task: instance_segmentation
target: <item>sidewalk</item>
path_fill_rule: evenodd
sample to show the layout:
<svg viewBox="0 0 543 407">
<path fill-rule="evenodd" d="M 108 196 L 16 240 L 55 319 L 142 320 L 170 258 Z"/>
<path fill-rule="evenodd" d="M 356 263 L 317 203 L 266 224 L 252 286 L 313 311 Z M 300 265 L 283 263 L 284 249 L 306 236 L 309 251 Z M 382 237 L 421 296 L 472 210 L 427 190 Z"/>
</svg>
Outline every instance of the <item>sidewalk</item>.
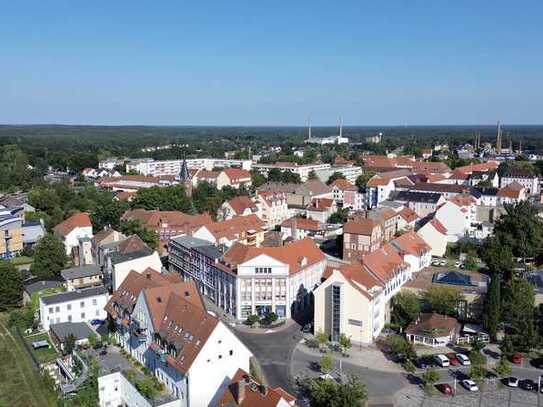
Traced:
<svg viewBox="0 0 543 407">
<path fill-rule="evenodd" d="M 398 364 L 387 359 L 385 355 L 375 346 L 363 345 L 361 348 L 358 344 L 347 351 L 347 357 L 343 356 L 338 352 L 327 352 L 333 355 L 335 359 L 344 361 L 360 367 L 391 373 L 405 373 L 402 367 Z M 310 348 L 305 345 L 303 339 L 297 346 L 296 350 L 309 355 L 320 358 L 325 353 L 322 353 L 317 349 Z"/>
</svg>

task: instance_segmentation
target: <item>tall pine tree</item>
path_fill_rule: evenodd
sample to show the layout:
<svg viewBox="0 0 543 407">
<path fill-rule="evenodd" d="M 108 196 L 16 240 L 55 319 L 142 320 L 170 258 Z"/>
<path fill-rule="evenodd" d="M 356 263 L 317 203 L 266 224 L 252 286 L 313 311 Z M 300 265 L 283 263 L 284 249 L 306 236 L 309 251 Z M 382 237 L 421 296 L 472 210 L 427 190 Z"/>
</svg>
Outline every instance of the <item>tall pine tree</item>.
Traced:
<svg viewBox="0 0 543 407">
<path fill-rule="evenodd" d="M 496 341 L 497 337 L 497 331 L 501 316 L 500 295 L 500 279 L 498 273 L 494 273 L 491 279 L 489 288 L 485 298 L 483 319 L 484 325 L 490 336 L 492 341 Z"/>
<path fill-rule="evenodd" d="M 2 282 L 0 285 L 0 311 L 5 311 L 20 306 L 22 298 L 23 282 L 21 273 L 11 264 L 5 261 L 0 261 L 0 281 Z"/>
</svg>

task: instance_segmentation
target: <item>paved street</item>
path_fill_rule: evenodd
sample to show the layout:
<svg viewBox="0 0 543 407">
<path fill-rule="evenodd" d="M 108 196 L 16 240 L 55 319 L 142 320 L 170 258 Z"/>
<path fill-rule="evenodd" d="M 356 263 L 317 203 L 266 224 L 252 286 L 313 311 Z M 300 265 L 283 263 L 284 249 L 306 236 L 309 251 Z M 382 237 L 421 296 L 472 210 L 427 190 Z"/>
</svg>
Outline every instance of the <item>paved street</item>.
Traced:
<svg viewBox="0 0 543 407">
<path fill-rule="evenodd" d="M 291 354 L 295 347 L 302 338 L 302 336 L 299 325 L 295 323 L 290 326 L 277 332 L 261 333 L 253 333 L 236 329 L 236 334 L 254 354 L 257 358 L 263 370 L 263 372 L 270 386 L 280 386 L 290 391 L 294 391 L 292 383 L 289 381 L 290 375 L 289 371 Z"/>
<path fill-rule="evenodd" d="M 341 364 L 341 369 L 344 374 L 357 376 L 367 387 L 371 405 L 382 404 L 392 405 L 394 401 L 394 395 L 408 384 L 404 374 L 399 372 L 397 373 L 364 367 L 353 364 L 344 360 Z M 298 347 L 293 354 L 292 361 L 292 374 L 294 377 L 299 376 L 311 376 L 315 377 L 321 375 L 321 372 L 312 368 L 312 363 L 316 363 L 320 360 L 320 356 L 304 351 L 302 347 Z M 339 372 L 340 365 L 337 360 L 334 367 L 334 372 Z"/>
</svg>

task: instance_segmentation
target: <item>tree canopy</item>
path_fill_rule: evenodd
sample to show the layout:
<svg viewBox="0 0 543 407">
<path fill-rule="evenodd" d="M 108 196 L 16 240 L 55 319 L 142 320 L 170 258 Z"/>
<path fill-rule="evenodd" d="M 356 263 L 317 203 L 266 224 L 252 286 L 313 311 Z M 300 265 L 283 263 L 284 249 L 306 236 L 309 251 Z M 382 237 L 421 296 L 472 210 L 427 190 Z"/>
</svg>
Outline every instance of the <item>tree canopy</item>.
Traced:
<svg viewBox="0 0 543 407">
<path fill-rule="evenodd" d="M 458 310 L 460 302 L 464 300 L 462 292 L 458 288 L 439 285 L 432 285 L 423 295 L 423 299 L 431 311 L 445 315 L 454 316 L 458 316 Z"/>
<path fill-rule="evenodd" d="M 60 275 L 60 271 L 65 267 L 67 261 L 67 257 L 64 244 L 55 236 L 48 232 L 37 244 L 34 253 L 33 263 L 32 264 L 30 270 L 34 276 L 42 278 L 51 278 Z"/>
<path fill-rule="evenodd" d="M 10 263 L 6 261 L 0 261 L 0 281 L 2 282 L 0 285 L 0 311 L 5 311 L 20 306 L 22 298 L 23 284 L 23 279 L 21 273 Z"/>
<path fill-rule="evenodd" d="M 148 229 L 138 220 L 134 219 L 121 223 L 121 232 L 128 236 L 133 235 L 138 235 L 142 240 L 145 243 L 152 249 L 157 249 L 159 242 L 159 238 L 156 232 L 152 230 Z"/>
<path fill-rule="evenodd" d="M 392 298 L 392 306 L 391 319 L 393 323 L 404 329 L 417 318 L 420 312 L 420 297 L 416 294 L 410 291 L 402 290 Z"/>
</svg>

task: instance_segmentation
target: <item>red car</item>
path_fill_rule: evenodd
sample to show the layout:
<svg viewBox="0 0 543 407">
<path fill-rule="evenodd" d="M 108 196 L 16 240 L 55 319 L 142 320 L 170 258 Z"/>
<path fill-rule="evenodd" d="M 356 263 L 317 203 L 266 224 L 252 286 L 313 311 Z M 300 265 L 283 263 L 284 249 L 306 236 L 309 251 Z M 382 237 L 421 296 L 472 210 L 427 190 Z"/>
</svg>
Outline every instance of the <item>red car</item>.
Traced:
<svg viewBox="0 0 543 407">
<path fill-rule="evenodd" d="M 453 389 L 449 384 L 443 383 L 441 384 L 437 384 L 436 387 L 439 391 L 446 395 L 453 395 Z"/>
<path fill-rule="evenodd" d="M 520 353 L 516 353 L 511 356 L 511 362 L 515 364 L 521 365 L 523 360 L 523 355 Z"/>
<path fill-rule="evenodd" d="M 456 357 L 455 353 L 447 353 L 446 355 L 449 360 L 451 365 L 456 366 L 460 365 L 461 364 L 459 360 Z"/>
</svg>

